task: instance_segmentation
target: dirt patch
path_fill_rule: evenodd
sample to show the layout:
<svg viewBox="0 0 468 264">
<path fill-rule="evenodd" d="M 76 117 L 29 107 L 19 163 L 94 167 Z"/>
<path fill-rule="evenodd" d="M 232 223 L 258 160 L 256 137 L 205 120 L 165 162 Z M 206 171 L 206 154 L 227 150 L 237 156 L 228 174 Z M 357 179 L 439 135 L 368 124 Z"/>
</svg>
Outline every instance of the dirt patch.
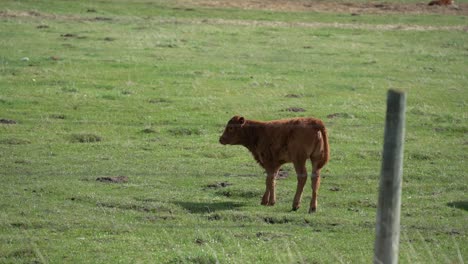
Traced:
<svg viewBox="0 0 468 264">
<path fill-rule="evenodd" d="M 452 236 L 457 235 L 461 235 L 462 233 L 462 232 L 456 229 L 452 229 L 446 232 L 446 233 Z"/>
<path fill-rule="evenodd" d="M 166 130 L 173 136 L 190 136 L 195 135 L 195 136 L 203 134 L 203 132 L 201 129 L 195 128 L 176 127 Z"/>
<path fill-rule="evenodd" d="M 97 181 L 107 183 L 127 183 L 129 179 L 127 176 L 119 176 L 115 177 L 100 177 L 95 180 Z"/>
<path fill-rule="evenodd" d="M 303 96 L 296 94 L 288 94 L 284 96 L 287 98 L 300 98 Z"/>
<path fill-rule="evenodd" d="M 219 183 L 209 184 L 204 187 L 211 188 L 215 188 L 215 189 L 219 188 L 223 188 L 233 185 L 232 183 L 226 182 L 217 182 Z"/>
<path fill-rule="evenodd" d="M 280 238 L 289 237 L 292 235 L 288 234 L 279 233 L 263 232 L 257 232 L 255 235 L 256 237 L 265 241 L 269 241 L 275 238 Z"/>
<path fill-rule="evenodd" d="M 59 36 L 66 38 L 78 37 L 77 36 L 76 34 L 69 33 L 65 33 L 67 34 L 62 34 Z"/>
<path fill-rule="evenodd" d="M 63 120 L 67 117 L 63 114 L 53 114 L 49 115 L 49 118 L 55 119 L 59 119 Z"/>
<path fill-rule="evenodd" d="M 95 17 L 94 20 L 97 21 L 112 21 L 112 18 L 106 17 Z"/>
<path fill-rule="evenodd" d="M 32 143 L 28 140 L 19 138 L 8 138 L 0 140 L 0 144 L 9 145 L 24 145 Z"/>
<path fill-rule="evenodd" d="M 17 122 L 13 120 L 5 119 L 0 119 L 0 124 L 6 124 L 10 125 L 11 124 L 17 124 Z"/>
<path fill-rule="evenodd" d="M 151 222 L 158 222 L 162 220 L 163 221 L 171 220 L 175 220 L 176 218 L 174 216 L 168 215 L 158 216 L 160 215 L 150 215 L 152 216 L 147 216 L 142 219 Z"/>
<path fill-rule="evenodd" d="M 354 115 L 346 113 L 335 113 L 327 115 L 327 118 L 331 119 L 336 118 L 353 119 L 354 117 Z"/>
<path fill-rule="evenodd" d="M 225 192 L 221 192 L 220 195 L 227 197 L 231 197 L 232 195 L 233 194 L 229 191 L 223 191 Z"/>
<path fill-rule="evenodd" d="M 141 131 L 141 132 L 146 134 L 157 133 L 157 131 L 151 128 L 146 128 L 142 130 Z"/>
<path fill-rule="evenodd" d="M 152 104 L 168 103 L 171 103 L 172 101 L 168 99 L 164 98 L 153 98 L 155 99 L 150 99 L 148 102 Z"/>
<path fill-rule="evenodd" d="M 207 243 L 205 240 L 198 238 L 193 241 L 198 245 L 203 245 Z"/>
<path fill-rule="evenodd" d="M 263 221 L 266 223 L 271 224 L 285 224 L 291 222 L 292 222 L 292 220 L 285 217 L 263 217 Z"/>
<path fill-rule="evenodd" d="M 70 137 L 70 141 L 73 143 L 93 143 L 102 141 L 102 139 L 100 136 L 93 134 L 87 133 L 83 133 L 81 134 L 72 134 Z"/>
<path fill-rule="evenodd" d="M 283 110 L 283 111 L 290 112 L 303 112 L 307 111 L 303 108 L 297 107 L 290 107 L 288 108 Z"/>
<path fill-rule="evenodd" d="M 36 256 L 36 252 L 31 248 L 26 248 L 22 249 L 16 250 L 8 254 L 7 257 L 14 258 L 32 258 Z"/>
<path fill-rule="evenodd" d="M 355 15 L 364 14 L 437 14 L 462 15 L 468 15 L 468 3 L 461 3 L 456 6 L 428 6 L 429 1 L 420 3 L 377 3 L 373 2 L 363 3 L 358 3 L 350 1 L 321 1 L 299 0 L 261 0 L 238 0 L 234 1 L 216 0 L 180 0 L 180 4 L 195 6 L 218 8 L 236 8 L 248 10 L 288 11 L 289 12 L 314 12 L 337 13 L 346 13 Z"/>
<path fill-rule="evenodd" d="M 222 219 L 221 215 L 220 215 L 216 213 L 212 214 L 207 217 L 208 220 L 213 221 L 217 221 Z"/>
<path fill-rule="evenodd" d="M 280 169 L 276 176 L 276 179 L 284 179 L 288 177 L 289 176 L 289 172 L 287 171 L 283 171 L 285 170 Z"/>
</svg>

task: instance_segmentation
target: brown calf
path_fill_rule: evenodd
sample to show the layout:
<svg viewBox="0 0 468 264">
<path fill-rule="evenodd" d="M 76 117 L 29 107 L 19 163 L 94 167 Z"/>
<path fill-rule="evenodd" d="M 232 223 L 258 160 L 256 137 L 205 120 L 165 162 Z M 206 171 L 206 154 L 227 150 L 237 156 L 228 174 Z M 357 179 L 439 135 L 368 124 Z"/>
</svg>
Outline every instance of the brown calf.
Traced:
<svg viewBox="0 0 468 264">
<path fill-rule="evenodd" d="M 320 184 L 320 171 L 329 159 L 329 146 L 325 126 L 321 120 L 313 118 L 297 118 L 271 121 L 267 122 L 248 120 L 243 117 L 235 116 L 228 121 L 224 132 L 220 139 L 220 144 L 242 145 L 250 151 L 255 159 L 267 172 L 266 186 L 266 190 L 263 196 L 261 204 L 264 205 L 272 206 L 276 203 L 275 188 L 275 178 L 281 166 L 286 163 L 293 162 L 297 175 L 297 188 L 292 207 L 293 210 L 297 210 L 300 206 L 302 194 L 307 178 L 306 162 L 309 158 L 312 163 L 312 197 L 309 209 L 309 213 L 315 212 L 317 208 L 317 197 Z"/>
<path fill-rule="evenodd" d="M 430 2 L 429 3 L 428 5 L 454 5 L 454 0 L 434 0 Z"/>
</svg>

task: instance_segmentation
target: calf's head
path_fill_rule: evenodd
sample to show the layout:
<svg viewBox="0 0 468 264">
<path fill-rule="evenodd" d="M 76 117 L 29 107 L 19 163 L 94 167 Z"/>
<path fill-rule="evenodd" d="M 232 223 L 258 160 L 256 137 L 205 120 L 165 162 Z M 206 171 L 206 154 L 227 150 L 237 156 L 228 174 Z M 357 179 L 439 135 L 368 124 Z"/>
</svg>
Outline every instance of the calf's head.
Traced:
<svg viewBox="0 0 468 264">
<path fill-rule="evenodd" d="M 234 116 L 229 120 L 223 133 L 221 137 L 220 138 L 219 142 L 224 145 L 228 144 L 232 145 L 241 144 L 242 140 L 242 130 L 244 123 L 245 125 L 245 121 L 244 117 L 236 116 Z"/>
</svg>

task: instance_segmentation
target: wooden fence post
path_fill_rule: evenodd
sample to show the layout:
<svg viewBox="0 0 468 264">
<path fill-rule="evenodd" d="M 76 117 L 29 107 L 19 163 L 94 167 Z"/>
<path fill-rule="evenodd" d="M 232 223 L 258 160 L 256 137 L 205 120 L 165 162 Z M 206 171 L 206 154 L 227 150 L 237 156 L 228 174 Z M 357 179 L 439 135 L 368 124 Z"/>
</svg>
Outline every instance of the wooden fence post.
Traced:
<svg viewBox="0 0 468 264">
<path fill-rule="evenodd" d="M 374 263 L 394 264 L 398 263 L 399 240 L 400 230 L 400 217 L 401 197 L 402 177 L 403 151 L 405 127 L 405 111 L 406 97 L 404 92 L 392 90 L 389 90 L 387 97 L 387 107 L 384 137 L 383 158 L 381 172 L 379 196 L 377 213 L 376 234 L 374 257 Z"/>
</svg>

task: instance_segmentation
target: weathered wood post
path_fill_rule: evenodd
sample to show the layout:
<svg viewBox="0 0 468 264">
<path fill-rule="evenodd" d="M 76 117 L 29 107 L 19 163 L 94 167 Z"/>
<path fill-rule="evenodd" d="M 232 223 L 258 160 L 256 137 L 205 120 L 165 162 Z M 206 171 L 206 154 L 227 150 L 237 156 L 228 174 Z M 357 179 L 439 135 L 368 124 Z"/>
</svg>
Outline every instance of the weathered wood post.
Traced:
<svg viewBox="0 0 468 264">
<path fill-rule="evenodd" d="M 400 215 L 401 199 L 402 177 L 403 152 L 405 125 L 405 111 L 406 97 L 404 92 L 392 90 L 389 90 L 387 97 L 387 107 L 384 137 L 383 158 L 381 172 L 379 197 L 377 213 L 376 236 L 374 255 L 374 263 L 394 264 L 398 262 L 399 241 L 400 229 Z"/>
</svg>

